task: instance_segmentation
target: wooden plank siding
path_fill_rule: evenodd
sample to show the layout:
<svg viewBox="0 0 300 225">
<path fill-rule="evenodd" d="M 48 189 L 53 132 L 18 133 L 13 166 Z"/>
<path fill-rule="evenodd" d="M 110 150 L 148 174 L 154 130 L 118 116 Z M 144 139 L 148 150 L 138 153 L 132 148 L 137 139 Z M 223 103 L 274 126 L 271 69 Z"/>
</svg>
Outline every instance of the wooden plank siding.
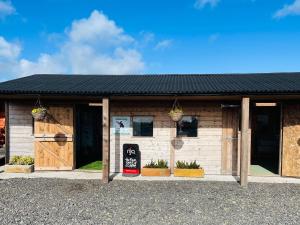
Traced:
<svg viewBox="0 0 300 225">
<path fill-rule="evenodd" d="M 33 123 L 33 119 L 31 114 L 32 106 L 31 104 L 24 104 L 10 101 L 8 106 L 9 116 L 8 114 L 9 128 L 9 138 L 8 136 L 9 144 L 9 157 L 17 155 L 25 155 L 34 156 L 34 146 Z"/>
<path fill-rule="evenodd" d="M 296 177 L 300 177 L 300 112 L 300 104 L 283 104 L 283 126 L 282 149 L 282 176 Z"/>
<path fill-rule="evenodd" d="M 48 115 L 45 121 L 35 121 L 35 170 L 70 170 L 74 169 L 74 158 L 73 129 L 73 107 L 67 105 L 65 106 L 55 107 L 51 106 L 48 110 Z"/>
<path fill-rule="evenodd" d="M 174 122 L 169 118 L 168 114 L 173 102 L 150 102 L 134 101 L 130 102 L 114 101 L 111 104 L 111 121 L 113 116 L 154 116 L 154 124 L 153 137 L 136 137 L 132 136 L 132 125 L 130 128 L 130 135 L 115 135 L 111 132 L 110 136 L 111 156 L 110 162 L 111 166 L 111 172 L 122 172 L 122 146 L 126 143 L 134 143 L 139 145 L 141 153 L 141 162 L 142 166 L 151 160 L 164 159 L 170 163 L 171 156 L 170 153 L 172 136 L 170 128 Z M 217 103 L 201 102 L 181 102 L 185 115 L 190 116 L 196 116 L 198 119 L 198 137 L 177 137 L 174 146 L 175 150 L 174 163 L 178 160 L 192 161 L 196 160 L 205 170 L 206 174 L 221 174 L 221 163 L 222 115 L 221 104 Z"/>
<path fill-rule="evenodd" d="M 234 107 L 236 108 L 225 107 L 222 111 L 223 124 L 222 125 L 222 152 L 221 169 L 221 173 L 224 174 L 233 175 L 237 175 L 238 173 L 238 149 L 239 135 L 238 137 L 239 129 L 239 108 Z"/>
</svg>

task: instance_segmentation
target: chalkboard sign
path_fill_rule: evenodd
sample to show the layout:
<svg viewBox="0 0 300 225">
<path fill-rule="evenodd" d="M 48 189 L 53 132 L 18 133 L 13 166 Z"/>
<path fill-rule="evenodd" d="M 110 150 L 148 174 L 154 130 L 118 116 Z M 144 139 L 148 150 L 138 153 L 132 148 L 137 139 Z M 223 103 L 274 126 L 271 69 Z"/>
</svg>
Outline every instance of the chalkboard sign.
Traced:
<svg viewBox="0 0 300 225">
<path fill-rule="evenodd" d="M 124 144 L 123 147 L 123 176 L 138 176 L 140 173 L 140 155 L 139 146 L 136 144 Z"/>
</svg>

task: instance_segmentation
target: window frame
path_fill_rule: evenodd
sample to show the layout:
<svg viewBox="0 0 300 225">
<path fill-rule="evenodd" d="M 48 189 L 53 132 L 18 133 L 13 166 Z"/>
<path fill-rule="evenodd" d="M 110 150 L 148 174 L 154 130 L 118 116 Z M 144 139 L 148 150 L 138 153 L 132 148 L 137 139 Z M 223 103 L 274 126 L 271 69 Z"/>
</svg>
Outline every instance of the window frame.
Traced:
<svg viewBox="0 0 300 225">
<path fill-rule="evenodd" d="M 155 116 L 151 115 L 133 115 L 131 116 L 132 132 L 132 137 L 137 138 L 153 138 L 154 136 L 154 126 Z M 152 135 L 150 136 L 134 135 L 134 118 L 136 118 L 137 117 L 151 117 L 152 119 Z"/>
<path fill-rule="evenodd" d="M 194 136 L 182 135 L 178 134 L 178 125 L 179 121 L 177 122 L 176 123 L 176 137 L 179 138 L 198 138 L 198 134 L 199 122 L 199 117 L 195 115 L 185 115 L 181 118 L 183 119 L 185 117 L 192 117 L 196 118 L 197 122 L 196 131 L 196 136 Z"/>
</svg>

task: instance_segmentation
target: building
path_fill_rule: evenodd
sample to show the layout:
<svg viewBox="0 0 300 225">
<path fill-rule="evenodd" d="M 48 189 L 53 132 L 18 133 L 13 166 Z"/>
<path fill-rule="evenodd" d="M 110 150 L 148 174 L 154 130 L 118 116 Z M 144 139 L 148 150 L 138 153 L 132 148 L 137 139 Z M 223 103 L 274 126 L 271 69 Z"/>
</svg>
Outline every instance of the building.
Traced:
<svg viewBox="0 0 300 225">
<path fill-rule="evenodd" d="M 5 102 L 6 142 L 6 152 L 7 160 L 14 155 L 31 155 L 35 157 L 35 170 L 73 170 L 80 165 L 96 158 L 103 161 L 103 182 L 109 182 L 109 173 L 122 172 L 122 146 L 126 143 L 139 144 L 142 166 L 152 159 L 163 159 L 168 161 L 172 172 L 176 160 L 195 161 L 199 162 L 207 174 L 230 174 L 240 176 L 242 186 L 247 184 L 248 175 L 272 175 L 294 177 L 300 177 L 300 73 L 271 73 L 267 74 L 176 75 L 35 75 L 0 83 L 0 99 Z M 42 105 L 48 108 L 49 117 L 44 121 L 33 121 L 31 111 L 39 99 Z M 175 100 L 183 107 L 184 117 L 179 123 L 172 122 L 168 114 Z M 116 127 L 122 120 L 122 132 Z"/>
</svg>

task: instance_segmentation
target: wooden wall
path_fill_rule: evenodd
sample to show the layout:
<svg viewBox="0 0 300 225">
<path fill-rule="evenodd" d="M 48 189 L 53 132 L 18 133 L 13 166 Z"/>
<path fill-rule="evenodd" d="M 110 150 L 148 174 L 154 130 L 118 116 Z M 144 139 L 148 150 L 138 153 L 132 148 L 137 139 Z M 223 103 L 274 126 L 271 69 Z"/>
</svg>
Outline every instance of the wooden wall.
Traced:
<svg viewBox="0 0 300 225">
<path fill-rule="evenodd" d="M 110 139 L 110 158 L 111 172 L 122 172 L 122 146 L 126 143 L 135 143 L 140 146 L 142 161 L 142 166 L 151 160 L 164 159 L 170 162 L 170 154 L 171 144 L 175 146 L 175 161 L 180 160 L 191 161 L 196 160 L 205 170 L 207 174 L 221 174 L 222 136 L 223 123 L 222 114 L 222 109 L 220 103 L 194 101 L 188 102 L 180 102 L 186 115 L 197 116 L 198 120 L 198 137 L 185 137 L 177 138 L 176 141 L 171 143 L 171 135 L 170 129 L 173 123 L 169 118 L 168 113 L 172 105 L 172 102 L 147 101 L 146 103 L 142 101 L 111 101 L 111 105 L 110 109 L 111 113 L 110 120 L 114 116 L 124 116 L 145 115 L 154 116 L 154 133 L 153 137 L 132 137 L 132 127 L 129 135 L 114 135 L 111 126 Z M 31 112 L 32 104 L 10 103 L 10 149 L 11 155 L 34 155 L 34 141 Z"/>
<path fill-rule="evenodd" d="M 223 126 L 222 133 L 222 155 L 221 170 L 222 174 L 235 175 L 239 174 L 239 138 L 240 140 L 239 133 L 239 125 L 240 109 L 236 107 L 224 107 L 222 110 L 222 128 Z"/>
<path fill-rule="evenodd" d="M 111 166 L 111 172 L 122 172 L 122 147 L 124 143 L 134 143 L 139 145 L 141 153 L 141 160 L 142 166 L 151 160 L 162 159 L 166 160 L 170 163 L 170 154 L 171 136 L 170 127 L 172 122 L 168 116 L 168 112 L 172 106 L 172 102 L 159 102 L 111 102 L 111 121 L 113 116 L 123 116 L 146 115 L 154 116 L 154 130 L 153 137 L 132 137 L 132 128 L 130 128 L 130 135 L 114 135 L 111 128 L 110 144 L 111 154 L 110 160 Z M 222 123 L 222 114 L 221 105 L 216 103 L 194 102 L 190 102 L 185 104 L 182 103 L 185 115 L 197 116 L 198 120 L 198 137 L 187 137 L 177 138 L 175 144 L 175 162 L 178 160 L 192 161 L 196 160 L 205 170 L 207 174 L 220 174 L 221 170 L 221 155 Z"/>
<path fill-rule="evenodd" d="M 65 106 L 58 106 L 54 107 L 52 106 L 48 108 L 47 117 L 44 121 L 35 121 L 35 170 L 70 170 L 74 169 L 74 156 L 73 131 L 74 133 L 73 124 L 73 106 L 63 105 Z"/>
<path fill-rule="evenodd" d="M 284 104 L 283 107 L 283 127 L 282 148 L 282 176 L 300 177 L 300 104 Z"/>
<path fill-rule="evenodd" d="M 10 150 L 10 157 L 17 155 L 27 155 L 34 156 L 34 145 L 33 124 L 33 120 L 31 115 L 32 105 L 19 103 L 9 102 L 9 128 L 10 136 L 9 134 Z"/>
</svg>

